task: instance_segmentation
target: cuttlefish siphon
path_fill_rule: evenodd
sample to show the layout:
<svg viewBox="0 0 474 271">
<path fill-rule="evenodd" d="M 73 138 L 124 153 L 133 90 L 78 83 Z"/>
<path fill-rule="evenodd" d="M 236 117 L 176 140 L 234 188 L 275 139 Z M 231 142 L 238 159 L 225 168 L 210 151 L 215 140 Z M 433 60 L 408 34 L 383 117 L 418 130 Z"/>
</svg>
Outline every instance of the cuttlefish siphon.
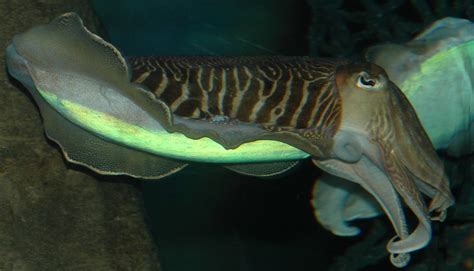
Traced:
<svg viewBox="0 0 474 271">
<path fill-rule="evenodd" d="M 143 178 L 158 178 L 177 172 L 192 161 L 220 164 L 240 173 L 257 176 L 272 176 L 286 171 L 308 156 L 323 170 L 359 184 L 375 198 L 389 218 L 396 232 L 398 240 L 392 239 L 387 246 L 393 265 L 404 266 L 409 262 L 409 253 L 427 245 L 431 237 L 431 219 L 443 219 L 453 200 L 442 165 L 414 110 L 403 94 L 379 66 L 368 63 L 356 63 L 342 59 L 318 59 L 307 57 L 153 57 L 125 59 L 115 47 L 85 28 L 80 18 L 75 13 L 66 13 L 48 24 L 37 26 L 15 37 L 7 49 L 8 72 L 29 90 L 41 110 L 47 136 L 60 146 L 67 160 L 83 165 L 103 174 L 123 174 Z M 405 220 L 400 197 L 420 221 L 411 233 Z M 432 200 L 427 208 L 421 193 Z"/>
</svg>

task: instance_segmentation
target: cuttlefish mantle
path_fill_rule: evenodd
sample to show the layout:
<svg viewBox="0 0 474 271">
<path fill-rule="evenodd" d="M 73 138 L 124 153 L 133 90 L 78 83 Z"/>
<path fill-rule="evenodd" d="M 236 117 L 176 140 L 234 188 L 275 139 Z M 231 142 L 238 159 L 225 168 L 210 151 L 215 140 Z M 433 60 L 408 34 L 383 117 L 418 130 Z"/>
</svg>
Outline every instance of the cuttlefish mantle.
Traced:
<svg viewBox="0 0 474 271">
<path fill-rule="evenodd" d="M 15 77 L 24 83 L 28 87 L 39 104 L 51 107 L 69 122 L 93 134 L 112 142 L 148 153 L 178 160 L 219 163 L 260 162 L 288 161 L 302 159 L 310 155 L 283 142 L 263 139 L 255 142 L 255 136 L 267 134 L 266 130 L 251 124 L 239 122 L 235 120 L 229 123 L 221 123 L 202 120 L 189 121 L 178 116 L 173 116 L 168 106 L 156 98 L 146 87 L 130 82 L 130 74 L 128 65 L 117 49 L 86 29 L 77 15 L 70 13 L 59 17 L 50 24 L 36 27 L 24 34 L 17 35 L 7 50 L 9 71 Z M 53 136 L 53 128 L 48 125 L 47 134 L 60 144 L 62 140 Z M 95 169 L 97 161 L 78 161 Z M 62 146 L 66 156 L 70 156 L 67 146 Z M 139 175 L 133 173 L 134 176 L 151 177 L 147 174 Z M 48 123 L 48 117 L 43 115 L 44 120 Z M 186 137 L 180 130 L 187 131 Z M 63 124 L 53 123 L 58 126 Z"/>
<path fill-rule="evenodd" d="M 81 164 L 103 174 L 126 174 L 137 177 L 158 178 L 177 172 L 190 162 L 207 162 L 220 164 L 240 173 L 258 176 L 273 176 L 291 169 L 302 159 L 309 157 L 322 169 L 334 175 L 346 178 L 360 185 L 376 199 L 391 221 L 399 240 L 390 242 L 387 247 L 394 265 L 401 266 L 408 264 L 410 252 L 423 248 L 429 242 L 431 235 L 430 212 L 438 212 L 442 217 L 453 202 L 445 175 L 438 158 L 412 107 L 399 89 L 379 66 L 368 63 L 355 63 L 342 59 L 318 59 L 307 57 L 145 57 L 126 60 L 114 46 L 87 30 L 75 13 L 67 13 L 45 25 L 37 26 L 15 37 L 7 49 L 7 64 L 9 72 L 26 86 L 39 106 L 48 137 L 59 144 L 69 161 Z M 400 197 L 420 221 L 414 232 L 408 232 Z M 427 209 L 421 192 L 432 199 Z"/>
</svg>

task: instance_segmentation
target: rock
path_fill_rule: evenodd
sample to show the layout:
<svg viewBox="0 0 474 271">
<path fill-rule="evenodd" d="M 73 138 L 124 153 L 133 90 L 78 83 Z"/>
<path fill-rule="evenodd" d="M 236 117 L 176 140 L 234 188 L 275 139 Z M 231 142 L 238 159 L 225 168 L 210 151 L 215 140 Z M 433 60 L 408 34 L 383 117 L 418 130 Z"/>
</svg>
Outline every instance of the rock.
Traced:
<svg viewBox="0 0 474 271">
<path fill-rule="evenodd" d="M 142 205 L 141 192 L 136 188 L 137 180 L 125 178 L 106 178 L 95 176 L 89 171 L 78 168 L 71 169 L 71 164 L 66 164 L 57 146 L 48 141 L 44 135 L 40 115 L 31 98 L 21 86 L 4 72 L 0 76 L 0 270 L 159 270 L 156 248 L 146 227 Z M 50 1 L 18 0 L 14 1 L 0 0 L 0 16 L 2 20 L 0 24 L 0 66 L 5 67 L 5 48 L 15 34 L 22 32 L 34 25 L 47 22 L 64 12 L 75 11 L 84 19 L 86 25 L 94 32 L 104 33 L 87 0 L 60 0 Z"/>
</svg>

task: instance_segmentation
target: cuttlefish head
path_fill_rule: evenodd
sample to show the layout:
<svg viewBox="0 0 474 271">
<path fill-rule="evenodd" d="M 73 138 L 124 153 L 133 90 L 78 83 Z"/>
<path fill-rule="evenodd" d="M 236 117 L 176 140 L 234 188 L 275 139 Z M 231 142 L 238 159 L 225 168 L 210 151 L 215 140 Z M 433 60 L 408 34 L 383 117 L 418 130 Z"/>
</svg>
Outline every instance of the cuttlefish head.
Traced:
<svg viewBox="0 0 474 271">
<path fill-rule="evenodd" d="M 444 220 L 446 213 L 446 209 L 454 203 L 442 163 L 438 157 L 413 108 L 402 92 L 388 77 L 385 71 L 377 65 L 368 63 L 342 65 L 337 69 L 334 82 L 341 98 L 342 108 L 342 117 L 340 127 L 336 134 L 331 159 L 313 161 L 319 166 L 330 173 L 358 183 L 378 201 L 390 220 L 397 234 L 387 245 L 387 249 L 392 255 L 391 259 L 395 266 L 405 266 L 409 260 L 409 252 L 420 249 L 427 245 L 431 237 L 431 220 Z M 418 226 L 410 233 L 399 198 L 400 196 L 419 221 Z M 431 199 L 430 204 L 426 207 L 422 194 Z"/>
</svg>

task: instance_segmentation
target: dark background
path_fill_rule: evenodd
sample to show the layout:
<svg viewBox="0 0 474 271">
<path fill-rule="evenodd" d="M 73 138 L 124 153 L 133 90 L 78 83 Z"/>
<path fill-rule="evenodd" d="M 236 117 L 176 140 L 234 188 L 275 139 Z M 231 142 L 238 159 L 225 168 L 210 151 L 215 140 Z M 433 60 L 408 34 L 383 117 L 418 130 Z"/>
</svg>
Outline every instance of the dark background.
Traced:
<svg viewBox="0 0 474 271">
<path fill-rule="evenodd" d="M 124 0 L 114 1 L 113 8 L 109 1 L 98 1 L 93 1 L 97 13 L 102 20 L 113 43 L 121 48 L 125 55 L 250 55 L 275 54 L 302 55 L 308 53 L 308 44 L 306 36 L 310 20 L 310 11 L 308 6 L 304 1 L 298 0 L 294 1 L 254 0 L 231 0 L 227 1 L 209 0 L 201 0 L 197 1 L 183 0 L 132 1 Z"/>
</svg>

